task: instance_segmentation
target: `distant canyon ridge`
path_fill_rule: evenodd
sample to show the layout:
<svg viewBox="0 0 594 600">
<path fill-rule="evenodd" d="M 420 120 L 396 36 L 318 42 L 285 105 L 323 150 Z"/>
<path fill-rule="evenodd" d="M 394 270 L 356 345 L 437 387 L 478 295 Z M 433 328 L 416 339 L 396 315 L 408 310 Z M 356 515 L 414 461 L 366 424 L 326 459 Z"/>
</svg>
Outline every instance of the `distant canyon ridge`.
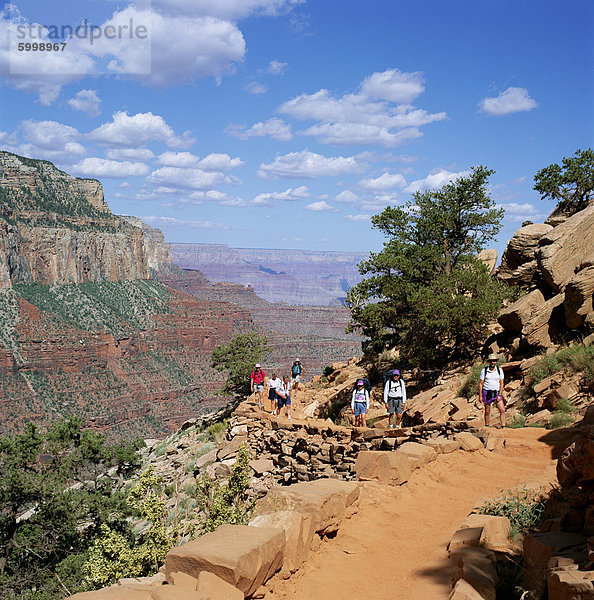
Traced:
<svg viewBox="0 0 594 600">
<path fill-rule="evenodd" d="M 223 244 L 181 243 L 169 243 L 173 263 L 185 269 L 199 270 L 212 282 L 229 282 L 252 286 L 256 294 L 269 302 L 284 302 L 291 305 L 304 305 L 337 306 L 343 304 L 349 289 L 363 279 L 357 265 L 368 256 L 364 252 L 319 251 L 284 249 L 232 248 Z"/>
</svg>

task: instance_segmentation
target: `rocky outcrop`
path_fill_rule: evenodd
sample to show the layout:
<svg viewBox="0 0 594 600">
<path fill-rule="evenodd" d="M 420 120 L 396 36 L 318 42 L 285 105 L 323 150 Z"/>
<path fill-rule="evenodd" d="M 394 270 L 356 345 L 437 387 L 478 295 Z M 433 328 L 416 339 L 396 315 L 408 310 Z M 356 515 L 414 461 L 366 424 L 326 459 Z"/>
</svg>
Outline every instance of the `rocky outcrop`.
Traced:
<svg viewBox="0 0 594 600">
<path fill-rule="evenodd" d="M 507 340 L 515 340 L 510 346 L 510 355 L 553 347 L 566 340 L 586 338 L 594 326 L 594 204 L 558 222 L 556 226 L 549 224 L 529 224 L 515 232 L 504 253 L 497 277 L 508 284 L 518 285 L 529 293 L 503 309 L 498 318 L 499 323 L 504 327 Z"/>
<path fill-rule="evenodd" d="M 125 221 L 142 230 L 143 236 L 144 248 L 147 259 L 149 269 L 156 271 L 165 270 L 172 266 L 172 258 L 169 245 L 165 241 L 164 236 L 161 230 L 152 227 L 143 222 L 140 218 L 132 216 L 121 216 Z"/>
<path fill-rule="evenodd" d="M 104 199 L 102 186 L 98 181 L 90 179 L 78 179 L 61 171 L 49 162 L 24 158 L 5 152 L 0 152 L 0 288 L 22 283 L 81 283 L 91 281 L 119 281 L 150 278 L 149 264 L 142 230 L 130 224 L 111 213 Z"/>
</svg>

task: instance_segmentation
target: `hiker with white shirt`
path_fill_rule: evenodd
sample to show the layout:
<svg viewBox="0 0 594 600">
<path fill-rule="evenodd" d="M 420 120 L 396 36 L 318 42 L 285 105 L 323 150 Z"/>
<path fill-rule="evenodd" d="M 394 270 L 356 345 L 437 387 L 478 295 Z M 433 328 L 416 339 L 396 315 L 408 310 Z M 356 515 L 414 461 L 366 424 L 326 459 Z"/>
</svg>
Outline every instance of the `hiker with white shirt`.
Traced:
<svg viewBox="0 0 594 600">
<path fill-rule="evenodd" d="M 400 428 L 403 413 L 406 408 L 406 388 L 404 382 L 400 376 L 400 370 L 394 369 L 387 380 L 384 387 L 384 401 L 388 415 L 388 421 L 390 429 L 394 427 L 393 421 L 395 413 L 397 418 L 396 427 Z"/>
<path fill-rule="evenodd" d="M 505 427 L 506 422 L 504 400 L 503 392 L 504 388 L 504 375 L 502 370 L 497 364 L 498 359 L 497 355 L 493 354 L 488 357 L 488 366 L 483 367 L 480 374 L 479 387 L 479 400 L 484 404 L 485 416 L 485 426 L 490 426 L 490 418 L 491 406 L 494 402 L 500 412 L 500 422 L 501 428 Z"/>
<path fill-rule="evenodd" d="M 369 406 L 369 391 L 364 386 L 364 381 L 360 379 L 356 382 L 356 386 L 352 393 L 351 408 L 355 417 L 355 427 L 366 427 L 366 416 Z"/>
<path fill-rule="evenodd" d="M 275 374 L 273 373 L 271 378 L 268 379 L 267 383 L 268 389 L 268 398 L 270 402 L 271 410 L 271 414 L 276 415 L 277 413 L 277 400 L 276 391 L 278 387 L 282 384 L 282 380 Z"/>
</svg>

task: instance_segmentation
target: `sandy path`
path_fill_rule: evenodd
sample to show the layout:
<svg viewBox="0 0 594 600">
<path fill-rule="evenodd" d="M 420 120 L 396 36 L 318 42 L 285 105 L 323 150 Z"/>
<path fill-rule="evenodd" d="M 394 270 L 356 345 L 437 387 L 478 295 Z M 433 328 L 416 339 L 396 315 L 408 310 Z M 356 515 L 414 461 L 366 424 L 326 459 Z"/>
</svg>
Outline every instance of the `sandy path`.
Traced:
<svg viewBox="0 0 594 600">
<path fill-rule="evenodd" d="M 481 498 L 497 496 L 500 491 L 528 482 L 553 483 L 556 479 L 551 447 L 538 439 L 544 436 L 544 430 L 527 428 L 516 430 L 505 430 L 505 435 L 511 442 L 512 447 L 500 452 L 460 452 L 439 456 L 437 460 L 415 472 L 405 486 L 393 487 L 368 482 L 364 484 L 356 513 L 344 522 L 335 539 L 325 541 L 317 552 L 311 555 L 305 565 L 287 581 L 282 581 L 278 575 L 267 584 L 265 598 L 305 600 L 436 600 L 447 599 L 451 590 L 452 564 L 447 559 L 446 547 L 452 535 Z"/>
</svg>

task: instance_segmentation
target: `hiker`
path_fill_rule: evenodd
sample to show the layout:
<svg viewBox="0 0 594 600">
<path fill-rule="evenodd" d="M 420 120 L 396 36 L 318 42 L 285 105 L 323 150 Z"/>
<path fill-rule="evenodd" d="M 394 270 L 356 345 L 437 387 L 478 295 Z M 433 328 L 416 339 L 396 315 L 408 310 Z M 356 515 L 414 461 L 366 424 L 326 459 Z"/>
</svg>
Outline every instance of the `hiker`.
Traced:
<svg viewBox="0 0 594 600">
<path fill-rule="evenodd" d="M 406 407 L 406 389 L 403 381 L 400 376 L 400 372 L 397 368 L 391 371 L 390 376 L 387 380 L 384 387 L 384 401 L 388 415 L 389 428 L 393 428 L 394 413 L 397 419 L 396 426 L 398 429 L 400 427 L 403 413 Z"/>
<path fill-rule="evenodd" d="M 251 391 L 255 396 L 257 406 L 263 410 L 264 410 L 263 394 L 264 390 L 265 373 L 261 368 L 261 364 L 255 364 L 255 370 L 250 374 L 251 386 Z"/>
<path fill-rule="evenodd" d="M 369 392 L 364 385 L 364 380 L 360 379 L 356 382 L 356 389 L 353 390 L 351 404 L 351 408 L 355 417 L 355 427 L 366 427 L 366 416 L 369 406 Z"/>
<path fill-rule="evenodd" d="M 503 389 L 504 391 L 504 375 L 502 370 L 497 364 L 498 356 L 493 354 L 488 357 L 488 366 L 483 367 L 480 374 L 479 389 L 479 399 L 484 405 L 485 414 L 484 417 L 486 427 L 490 427 L 490 419 L 491 405 L 495 402 L 500 414 L 500 424 L 503 429 L 506 424 L 504 400 Z"/>
<path fill-rule="evenodd" d="M 290 381 L 288 376 L 284 376 L 283 380 L 280 384 L 276 389 L 278 416 L 282 416 L 281 415 L 282 408 L 286 406 L 288 419 L 292 420 L 290 412 L 291 402 L 291 393 L 292 385 Z"/>
<path fill-rule="evenodd" d="M 268 392 L 268 398 L 270 402 L 271 410 L 271 414 L 276 415 L 277 413 L 277 401 L 276 390 L 282 383 L 281 379 L 274 373 L 273 373 L 271 378 L 268 379 L 267 384 L 269 389 Z"/>
<path fill-rule="evenodd" d="M 296 358 L 291 368 L 291 384 L 295 391 L 294 397 L 296 398 L 296 394 L 299 387 L 299 384 L 305 373 L 305 369 L 302 365 L 299 358 Z"/>
</svg>

